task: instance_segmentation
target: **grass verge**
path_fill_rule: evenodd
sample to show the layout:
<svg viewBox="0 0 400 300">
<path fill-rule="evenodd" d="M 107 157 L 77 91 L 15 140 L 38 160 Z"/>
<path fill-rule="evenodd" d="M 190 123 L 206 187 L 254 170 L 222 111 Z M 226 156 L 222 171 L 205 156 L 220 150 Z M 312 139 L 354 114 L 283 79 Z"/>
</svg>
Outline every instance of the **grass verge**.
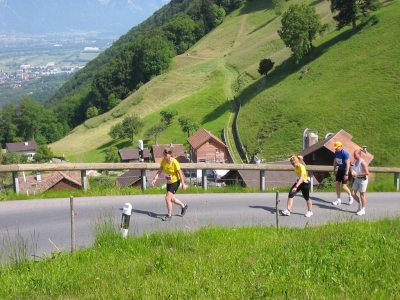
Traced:
<svg viewBox="0 0 400 300">
<path fill-rule="evenodd" d="M 124 239 L 108 225 L 98 232 L 94 247 L 69 254 L 61 254 L 38 262 L 28 261 L 0 269 L 0 299 L 307 299 L 357 299 L 361 297 L 368 299 L 399 299 L 400 289 L 398 283 L 400 279 L 398 255 L 400 248 L 400 218 L 374 222 L 360 221 L 329 224 L 322 227 L 308 226 L 304 229 L 294 228 L 281 228 L 278 233 L 275 228 L 262 226 L 233 228 L 208 227 L 204 228 L 189 228 L 190 232 L 156 233 L 139 237 L 130 236 Z"/>
</svg>

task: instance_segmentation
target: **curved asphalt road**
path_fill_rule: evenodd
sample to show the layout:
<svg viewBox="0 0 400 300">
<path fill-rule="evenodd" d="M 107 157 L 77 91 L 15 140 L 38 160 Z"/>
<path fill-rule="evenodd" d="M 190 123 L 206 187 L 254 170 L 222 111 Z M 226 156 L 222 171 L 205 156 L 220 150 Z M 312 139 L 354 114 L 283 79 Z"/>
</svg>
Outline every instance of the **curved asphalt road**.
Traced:
<svg viewBox="0 0 400 300">
<path fill-rule="evenodd" d="M 93 233 L 94 223 L 111 217 L 119 227 L 122 214 L 122 206 L 126 203 L 132 204 L 132 211 L 129 234 L 141 234 L 145 232 L 177 230 L 191 231 L 208 225 L 221 226 L 240 226 L 253 225 L 276 226 L 275 203 L 276 193 L 206 194 L 185 194 L 180 191 L 178 198 L 189 206 L 187 213 L 183 218 L 179 216 L 180 209 L 174 204 L 172 221 L 163 223 L 158 216 L 165 214 L 166 209 L 163 195 L 104 196 L 98 197 L 86 197 L 74 198 L 74 214 L 76 249 L 88 247 L 94 242 Z M 31 255 L 41 256 L 45 253 L 49 254 L 57 249 L 71 251 L 71 223 L 70 198 L 59 198 L 56 199 L 8 201 L 0 202 L 0 252 L 8 239 L 14 240 L 18 233 L 25 239 Z M 314 217 L 305 218 L 306 204 L 301 196 L 296 196 L 290 217 L 279 216 L 279 226 L 303 227 L 307 224 L 312 225 L 320 225 L 329 222 L 338 222 L 353 219 L 365 219 L 372 220 L 387 217 L 392 218 L 400 216 L 400 193 L 367 193 L 367 215 L 359 217 L 354 214 L 357 209 L 356 201 L 351 205 L 332 206 L 331 201 L 335 200 L 335 193 L 312 193 Z M 286 208 L 287 193 L 280 193 L 279 210 Z"/>
</svg>

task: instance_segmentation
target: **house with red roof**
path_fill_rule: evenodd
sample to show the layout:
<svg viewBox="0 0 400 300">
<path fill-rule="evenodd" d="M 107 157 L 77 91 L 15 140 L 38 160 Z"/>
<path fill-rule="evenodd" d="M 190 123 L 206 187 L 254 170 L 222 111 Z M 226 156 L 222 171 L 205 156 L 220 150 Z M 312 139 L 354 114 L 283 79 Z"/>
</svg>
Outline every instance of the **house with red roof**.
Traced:
<svg viewBox="0 0 400 300">
<path fill-rule="evenodd" d="M 203 128 L 201 128 L 195 133 L 190 137 L 187 140 L 190 146 L 189 150 L 191 161 L 195 163 L 229 163 L 232 161 L 228 151 L 227 145 L 220 139 L 209 131 Z"/>
</svg>

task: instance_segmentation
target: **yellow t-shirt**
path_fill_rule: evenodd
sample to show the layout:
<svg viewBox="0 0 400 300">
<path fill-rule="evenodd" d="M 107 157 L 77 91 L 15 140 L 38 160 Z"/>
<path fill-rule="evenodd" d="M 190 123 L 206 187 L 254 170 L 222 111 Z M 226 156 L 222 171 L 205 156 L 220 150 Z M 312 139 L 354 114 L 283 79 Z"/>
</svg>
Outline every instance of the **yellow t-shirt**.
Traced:
<svg viewBox="0 0 400 300">
<path fill-rule="evenodd" d="M 176 171 L 180 170 L 180 165 L 178 161 L 174 158 L 172 160 L 170 164 L 163 158 L 160 164 L 161 168 L 162 167 L 165 174 L 165 180 L 166 178 L 168 184 L 171 184 L 176 182 L 181 179 L 178 176 L 178 172 Z"/>
<path fill-rule="evenodd" d="M 303 181 L 307 181 L 308 179 L 308 174 L 306 169 L 304 165 L 300 164 L 299 165 L 298 167 L 295 167 L 294 171 L 296 175 L 299 179 L 303 178 Z"/>
</svg>

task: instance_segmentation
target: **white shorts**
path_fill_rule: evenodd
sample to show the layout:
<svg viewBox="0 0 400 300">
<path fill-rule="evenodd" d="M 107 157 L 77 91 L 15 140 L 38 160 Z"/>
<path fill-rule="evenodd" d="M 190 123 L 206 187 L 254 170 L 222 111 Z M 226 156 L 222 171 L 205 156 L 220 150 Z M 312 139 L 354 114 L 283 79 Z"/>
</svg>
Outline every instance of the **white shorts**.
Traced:
<svg viewBox="0 0 400 300">
<path fill-rule="evenodd" d="M 360 191 L 361 192 L 365 193 L 367 191 L 368 179 L 369 178 L 365 179 L 359 178 L 355 178 L 354 181 L 352 188 L 352 190 Z"/>
</svg>

